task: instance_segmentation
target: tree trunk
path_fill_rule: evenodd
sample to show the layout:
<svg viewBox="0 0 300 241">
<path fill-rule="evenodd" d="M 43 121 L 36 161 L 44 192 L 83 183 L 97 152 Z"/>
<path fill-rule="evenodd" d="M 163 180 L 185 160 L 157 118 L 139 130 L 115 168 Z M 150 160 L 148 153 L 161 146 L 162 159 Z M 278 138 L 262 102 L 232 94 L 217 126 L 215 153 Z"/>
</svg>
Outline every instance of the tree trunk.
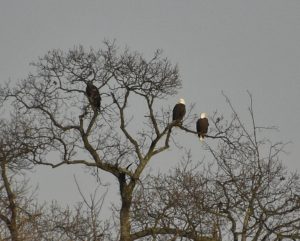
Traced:
<svg viewBox="0 0 300 241">
<path fill-rule="evenodd" d="M 17 228 L 15 224 L 12 224 L 11 228 L 10 226 L 11 240 L 14 241 L 19 241 Z"/>
<path fill-rule="evenodd" d="M 9 219 L 9 221 L 7 224 L 7 226 L 10 232 L 12 241 L 16 241 L 20 240 L 18 239 L 17 220 L 17 207 L 15 203 L 15 196 L 11 188 L 9 180 L 7 176 L 6 169 L 6 164 L 5 160 L 1 160 L 1 174 L 4 184 L 5 189 L 7 194 L 9 205 L 9 210 L 11 214 Z"/>
<path fill-rule="evenodd" d="M 127 184 L 125 174 L 121 173 L 118 178 L 120 187 L 121 201 L 122 203 L 120 213 L 120 241 L 132 241 L 131 238 L 131 231 L 130 214 L 130 210 L 132 199 L 133 183 L 131 183 Z"/>
<path fill-rule="evenodd" d="M 130 205 L 131 201 L 128 202 L 127 200 L 122 200 L 122 205 L 120 213 L 120 241 L 131 241 L 130 233 L 131 229 L 130 220 Z"/>
</svg>

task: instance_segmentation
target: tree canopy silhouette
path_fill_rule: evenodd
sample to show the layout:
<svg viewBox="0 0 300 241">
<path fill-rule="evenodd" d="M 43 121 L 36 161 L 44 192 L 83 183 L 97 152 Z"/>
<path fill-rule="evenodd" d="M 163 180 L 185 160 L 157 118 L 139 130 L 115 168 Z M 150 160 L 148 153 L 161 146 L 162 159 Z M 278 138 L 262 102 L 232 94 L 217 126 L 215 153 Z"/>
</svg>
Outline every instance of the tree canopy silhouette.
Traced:
<svg viewBox="0 0 300 241">
<path fill-rule="evenodd" d="M 178 124 L 172 117 L 171 107 L 161 105 L 165 99 L 176 94 L 181 85 L 178 67 L 162 56 L 162 50 L 157 50 L 151 58 L 147 59 L 141 54 L 128 49 L 120 50 L 114 42 L 105 41 L 103 49 L 86 51 L 81 45 L 68 51 L 52 50 L 32 64 L 34 71 L 13 87 L 7 86 L 1 88 L 1 101 L 11 104 L 23 123 L 28 125 L 16 140 L 19 147 L 12 150 L 17 152 L 17 157 L 29 163 L 45 165 L 55 168 L 65 164 L 81 165 L 112 174 L 118 182 L 121 203 L 118 212 L 119 223 L 115 225 L 115 236 L 109 235 L 109 224 L 103 228 L 96 225 L 99 209 L 93 198 L 90 204 L 85 201 L 91 216 L 83 215 L 78 207 L 78 220 L 88 220 L 84 229 L 95 233 L 79 237 L 80 227 L 69 214 L 54 205 L 48 214 L 49 227 L 53 227 L 54 237 L 71 238 L 77 240 L 93 240 L 118 239 L 122 241 L 145 240 L 192 240 L 196 241 L 233 240 L 266 240 L 299 239 L 299 179 L 297 174 L 287 176 L 279 160 L 279 155 L 284 149 L 284 145 L 280 142 L 268 145 L 271 140 L 259 137 L 260 131 L 265 129 L 256 125 L 251 96 L 249 109 L 251 126 L 247 128 L 233 107 L 229 99 L 225 96 L 226 101 L 231 109 L 232 117 L 228 120 L 216 112 L 210 115 L 210 125 L 205 140 L 214 139 L 212 146 L 204 142 L 203 150 L 210 154 L 212 167 L 199 165 L 201 172 L 183 166 L 170 175 L 142 179 L 142 174 L 152 158 L 168 149 L 171 144 L 171 128 Z M 194 128 L 199 115 L 193 116 L 193 108 L 189 106 L 179 130 L 197 137 L 198 133 Z M 58 212 L 61 216 L 59 220 L 69 220 L 63 226 L 63 231 L 56 229 L 55 217 Z M 9 198 L 8 189 L 9 212 L 14 212 L 14 200 Z M 46 240 L 46 233 L 52 232 L 46 229 L 41 237 Z M 143 106 L 142 111 L 136 111 L 139 105 Z M 101 172 L 92 172 L 96 175 L 101 178 Z M 1 165 L 5 164 L 3 157 L 1 155 Z M 0 216 L 4 222 L 7 216 Z M 67 227 L 74 227 L 72 233 Z M 1 149 L 5 146 L 1 141 Z M 11 132 L 12 137 L 18 136 Z"/>
</svg>

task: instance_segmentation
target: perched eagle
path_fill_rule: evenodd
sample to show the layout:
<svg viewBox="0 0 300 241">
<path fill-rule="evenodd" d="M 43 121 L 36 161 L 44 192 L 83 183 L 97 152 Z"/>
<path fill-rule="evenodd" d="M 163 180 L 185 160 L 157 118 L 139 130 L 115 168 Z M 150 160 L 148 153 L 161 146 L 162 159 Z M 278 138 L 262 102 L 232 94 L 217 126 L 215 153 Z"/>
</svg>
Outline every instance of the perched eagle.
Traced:
<svg viewBox="0 0 300 241">
<path fill-rule="evenodd" d="M 179 102 L 174 106 L 173 111 L 173 121 L 176 121 L 176 123 L 181 125 L 182 123 L 183 118 L 186 112 L 185 103 L 184 99 L 179 99 Z"/>
<path fill-rule="evenodd" d="M 204 138 L 207 133 L 209 124 L 208 121 L 207 116 L 206 118 L 206 113 L 201 113 L 200 116 L 200 120 L 199 118 L 196 124 L 196 129 L 198 133 L 198 135 L 200 139 L 200 141 L 203 141 Z"/>
<path fill-rule="evenodd" d="M 100 110 L 100 105 L 101 99 L 98 88 L 90 81 L 88 81 L 87 84 L 86 90 L 86 94 L 90 103 L 94 110 L 95 107 L 99 112 Z"/>
</svg>

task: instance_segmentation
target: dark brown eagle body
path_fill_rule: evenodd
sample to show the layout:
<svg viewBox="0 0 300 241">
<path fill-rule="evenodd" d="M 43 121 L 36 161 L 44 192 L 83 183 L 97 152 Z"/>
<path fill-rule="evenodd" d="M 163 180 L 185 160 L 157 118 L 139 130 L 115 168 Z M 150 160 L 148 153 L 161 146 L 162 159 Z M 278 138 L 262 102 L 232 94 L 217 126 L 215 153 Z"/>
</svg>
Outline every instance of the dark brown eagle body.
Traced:
<svg viewBox="0 0 300 241">
<path fill-rule="evenodd" d="M 86 94 L 90 103 L 91 104 L 93 108 L 95 108 L 99 111 L 100 111 L 100 107 L 101 99 L 99 91 L 97 87 L 90 82 L 88 82 L 87 85 L 86 90 Z"/>
<path fill-rule="evenodd" d="M 199 137 L 201 141 L 203 140 L 208 131 L 208 127 L 209 125 L 208 120 L 205 113 L 201 113 L 201 115 L 200 119 L 197 120 L 196 125 L 196 129 Z"/>
<path fill-rule="evenodd" d="M 173 111 L 173 116 L 172 120 L 177 122 L 177 124 L 182 124 L 182 122 L 183 118 L 186 113 L 186 110 L 185 103 L 184 99 L 180 99 L 178 103 L 174 106 Z"/>
</svg>

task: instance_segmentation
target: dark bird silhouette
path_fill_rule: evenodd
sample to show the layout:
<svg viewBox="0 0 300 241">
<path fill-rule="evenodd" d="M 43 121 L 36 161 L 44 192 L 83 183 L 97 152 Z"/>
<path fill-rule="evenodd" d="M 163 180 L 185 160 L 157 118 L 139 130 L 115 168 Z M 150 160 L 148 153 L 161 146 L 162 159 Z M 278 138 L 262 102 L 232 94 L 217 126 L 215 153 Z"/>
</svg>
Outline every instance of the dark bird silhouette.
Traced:
<svg viewBox="0 0 300 241">
<path fill-rule="evenodd" d="M 201 112 L 200 117 L 197 121 L 196 125 L 196 129 L 198 133 L 198 135 L 200 139 L 200 141 L 203 141 L 204 138 L 207 133 L 209 124 L 208 121 L 207 116 L 206 118 L 206 113 L 202 113 Z"/>
<path fill-rule="evenodd" d="M 180 98 L 178 103 L 174 106 L 173 111 L 173 119 L 172 117 L 173 123 L 175 120 L 177 125 L 181 125 L 182 123 L 183 118 L 186 112 L 185 102 L 184 99 Z"/>
<path fill-rule="evenodd" d="M 100 111 L 101 99 L 101 97 L 98 88 L 90 81 L 88 81 L 87 84 L 86 90 L 86 94 L 91 105 L 94 110 L 94 108 Z"/>
</svg>

